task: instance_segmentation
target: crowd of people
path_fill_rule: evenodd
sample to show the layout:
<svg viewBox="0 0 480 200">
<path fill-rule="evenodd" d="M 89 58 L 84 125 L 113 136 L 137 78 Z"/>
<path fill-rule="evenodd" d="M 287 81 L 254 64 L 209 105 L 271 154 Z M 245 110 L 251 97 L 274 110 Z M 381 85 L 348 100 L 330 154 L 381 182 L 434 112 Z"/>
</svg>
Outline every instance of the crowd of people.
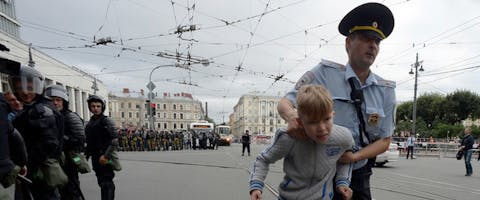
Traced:
<svg viewBox="0 0 480 200">
<path fill-rule="evenodd" d="M 193 150 L 202 149 L 218 149 L 219 141 L 220 137 L 218 133 L 214 133 L 211 131 L 189 131 L 185 130 L 179 131 L 168 131 L 164 130 L 160 131 L 143 128 L 129 127 L 131 128 L 122 128 L 118 130 L 119 140 L 119 151 L 162 151 L 195 149 Z"/>
<path fill-rule="evenodd" d="M 14 185 L 14 199 L 19 200 L 44 199 L 53 200 L 70 200 L 85 199 L 80 187 L 79 174 L 89 173 L 91 169 L 87 161 L 90 159 L 101 191 L 101 200 L 113 200 L 115 196 L 114 171 L 120 171 L 121 167 L 117 153 L 118 140 L 113 121 L 104 114 L 106 103 L 102 97 L 97 95 L 90 95 L 87 100 L 87 104 L 92 116 L 86 124 L 80 116 L 68 109 L 69 105 L 69 99 L 67 91 L 63 86 L 55 85 L 44 86 L 44 78 L 41 73 L 31 66 L 18 66 L 18 71 L 9 75 L 10 90 L 0 95 L 0 143 L 0 199 L 5 200 L 13 199 L 5 189 Z"/>
</svg>

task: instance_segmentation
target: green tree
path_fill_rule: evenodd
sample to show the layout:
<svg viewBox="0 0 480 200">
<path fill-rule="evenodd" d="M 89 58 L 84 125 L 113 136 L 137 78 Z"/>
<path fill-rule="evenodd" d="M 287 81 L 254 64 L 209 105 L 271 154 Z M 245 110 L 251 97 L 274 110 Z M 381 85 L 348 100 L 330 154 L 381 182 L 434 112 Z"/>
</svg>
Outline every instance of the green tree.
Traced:
<svg viewBox="0 0 480 200">
<path fill-rule="evenodd" d="M 406 101 L 408 102 L 404 102 L 397 106 L 396 115 L 396 120 L 399 121 L 409 121 L 412 119 L 412 115 L 413 105 L 412 101 Z"/>
<path fill-rule="evenodd" d="M 480 108 L 480 99 L 477 94 L 469 91 L 463 90 L 458 90 L 453 93 L 446 96 L 445 107 L 445 113 L 443 113 L 443 120 L 444 120 L 452 124 L 459 124 L 463 120 L 467 119 L 469 117 L 476 118 L 480 117 L 478 115 Z"/>
<path fill-rule="evenodd" d="M 417 100 L 417 118 L 422 118 L 428 126 L 432 125 L 435 119 L 439 119 L 441 116 L 443 112 L 442 111 L 442 107 L 445 103 L 445 97 L 438 93 L 432 93 L 428 94 L 422 94 Z"/>
</svg>

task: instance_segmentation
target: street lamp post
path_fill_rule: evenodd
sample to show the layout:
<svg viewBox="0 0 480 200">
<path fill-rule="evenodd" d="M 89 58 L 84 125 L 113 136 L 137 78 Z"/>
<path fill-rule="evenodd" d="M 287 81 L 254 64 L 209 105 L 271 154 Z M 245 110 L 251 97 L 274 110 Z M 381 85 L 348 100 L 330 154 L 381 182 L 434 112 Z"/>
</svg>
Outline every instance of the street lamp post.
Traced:
<svg viewBox="0 0 480 200">
<path fill-rule="evenodd" d="M 177 67 L 182 68 L 189 69 L 190 65 L 183 65 L 176 63 L 174 64 L 160 65 L 153 68 L 151 71 L 149 75 L 149 82 L 147 85 L 147 89 L 149 89 L 148 98 L 150 104 L 153 103 L 153 100 L 155 96 L 153 92 L 153 91 L 156 87 L 151 78 L 152 78 L 152 73 L 157 69 L 165 67 Z M 151 107 L 150 109 L 146 109 L 148 110 L 149 118 L 150 129 L 153 130 L 154 130 L 154 118 Z M 206 59 L 202 60 L 201 60 L 197 63 L 192 63 L 195 64 L 201 64 L 204 66 L 208 66 L 210 63 L 210 61 Z M 150 106 L 152 105 L 148 105 L 146 106 Z"/>
<path fill-rule="evenodd" d="M 417 94 L 417 87 L 418 71 L 424 71 L 422 63 L 423 61 L 418 62 L 418 52 L 416 55 L 416 62 L 412 65 L 415 69 L 415 73 L 411 67 L 411 71 L 408 73 L 411 75 L 415 74 L 414 75 L 415 79 L 414 88 L 414 93 L 413 106 L 412 121 L 413 119 L 412 126 L 412 132 L 415 136 L 416 134 L 416 120 Z M 420 66 L 420 69 L 417 68 Z"/>
</svg>

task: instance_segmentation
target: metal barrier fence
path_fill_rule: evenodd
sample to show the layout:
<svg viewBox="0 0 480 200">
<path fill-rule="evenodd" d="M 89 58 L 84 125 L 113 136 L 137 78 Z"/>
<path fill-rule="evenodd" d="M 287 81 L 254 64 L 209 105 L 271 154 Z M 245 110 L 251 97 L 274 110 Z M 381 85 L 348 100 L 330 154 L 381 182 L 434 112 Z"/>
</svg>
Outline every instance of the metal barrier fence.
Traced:
<svg viewBox="0 0 480 200">
<path fill-rule="evenodd" d="M 459 149 L 460 144 L 458 143 L 441 143 L 443 142 L 428 143 L 424 142 L 426 143 L 416 143 L 414 149 L 414 156 L 428 156 L 442 158 L 455 158 L 457 153 Z M 399 145 L 400 155 L 401 156 L 406 156 L 406 151 L 407 153 L 406 147 L 403 145 Z M 480 150 L 475 147 L 474 152 L 478 152 Z"/>
</svg>

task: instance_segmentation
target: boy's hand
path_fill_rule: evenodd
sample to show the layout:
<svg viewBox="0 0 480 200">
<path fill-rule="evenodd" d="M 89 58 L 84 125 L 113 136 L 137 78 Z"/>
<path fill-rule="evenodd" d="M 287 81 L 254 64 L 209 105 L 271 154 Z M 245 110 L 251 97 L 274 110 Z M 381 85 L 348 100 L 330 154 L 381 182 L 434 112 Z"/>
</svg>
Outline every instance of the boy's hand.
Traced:
<svg viewBox="0 0 480 200">
<path fill-rule="evenodd" d="M 343 186 L 338 186 L 337 188 L 337 192 L 342 195 L 343 199 L 346 200 L 350 200 L 352 197 L 353 193 L 352 189 L 346 186 L 341 185 Z"/>
<path fill-rule="evenodd" d="M 253 192 L 252 190 L 250 194 L 251 196 L 251 200 L 261 200 L 262 198 L 262 194 L 260 190 L 253 190 Z"/>
<path fill-rule="evenodd" d="M 338 161 L 339 163 L 348 164 L 353 163 L 357 161 L 356 158 L 357 160 L 356 156 L 357 157 L 352 151 L 348 151 L 346 152 L 340 157 Z"/>
</svg>

